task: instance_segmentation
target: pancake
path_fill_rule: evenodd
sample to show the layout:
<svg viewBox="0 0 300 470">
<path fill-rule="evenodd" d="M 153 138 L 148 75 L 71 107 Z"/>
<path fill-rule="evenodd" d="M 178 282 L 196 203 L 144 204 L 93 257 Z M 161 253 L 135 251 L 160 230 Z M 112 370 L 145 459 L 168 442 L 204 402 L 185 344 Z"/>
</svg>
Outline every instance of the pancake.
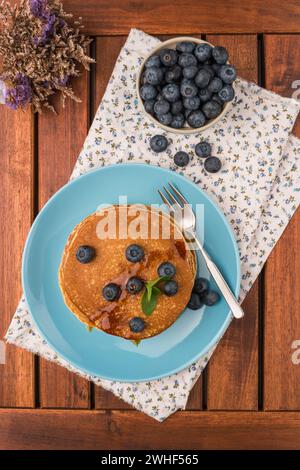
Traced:
<svg viewBox="0 0 300 470">
<path fill-rule="evenodd" d="M 139 220 L 142 224 L 137 222 L 136 205 L 129 206 L 111 206 L 90 215 L 75 227 L 69 237 L 64 250 L 59 270 L 59 283 L 65 303 L 74 315 L 82 322 L 91 327 L 95 327 L 109 334 L 132 340 L 140 340 L 155 336 L 170 327 L 184 309 L 189 301 L 195 278 L 196 266 L 194 253 L 187 249 L 187 244 L 178 226 L 165 214 L 145 205 L 139 208 Z M 164 294 L 159 295 L 155 309 L 150 316 L 143 313 L 141 303 L 142 291 L 134 295 L 127 292 L 126 283 L 131 276 L 140 277 L 144 282 L 158 278 L 157 270 L 159 265 L 166 261 L 171 262 L 176 268 L 174 279 L 178 284 L 178 293 L 170 297 Z M 110 302 L 104 299 L 102 293 L 103 287 L 112 282 L 121 286 L 121 294 L 119 300 Z M 141 261 L 134 263 L 127 260 L 125 254 L 126 248 L 132 244 L 137 244 L 143 248 L 145 255 Z M 80 263 L 76 258 L 77 249 L 85 244 L 95 249 L 95 257 L 86 264 Z M 107 238 L 102 237 L 104 222 L 115 215 L 116 222 L 116 234 L 106 234 Z M 141 317 L 145 323 L 145 329 L 138 333 L 131 332 L 129 321 L 134 317 Z M 123 225 L 126 216 L 126 228 L 129 232 L 122 238 L 118 235 Z M 169 233 L 167 238 L 163 230 L 169 224 Z M 145 221 L 147 226 L 143 233 L 138 233 L 141 226 L 145 228 Z M 131 233 L 134 226 L 137 233 Z"/>
</svg>

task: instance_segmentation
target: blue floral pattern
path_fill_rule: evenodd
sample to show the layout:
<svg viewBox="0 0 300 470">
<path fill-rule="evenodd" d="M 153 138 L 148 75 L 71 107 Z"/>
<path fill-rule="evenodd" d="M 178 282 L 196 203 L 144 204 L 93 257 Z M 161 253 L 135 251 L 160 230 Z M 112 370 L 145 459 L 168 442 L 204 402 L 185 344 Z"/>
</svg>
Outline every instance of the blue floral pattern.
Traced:
<svg viewBox="0 0 300 470">
<path fill-rule="evenodd" d="M 167 134 L 146 118 L 139 106 L 136 91 L 136 74 L 143 59 L 160 41 L 140 31 L 133 29 L 120 53 L 103 99 L 100 105 L 72 175 L 75 178 L 91 169 L 109 164 L 129 162 L 143 162 L 168 168 L 183 174 L 204 189 L 220 206 L 234 230 L 239 249 L 242 269 L 241 302 L 249 290 L 262 268 L 266 260 L 298 206 L 300 199 L 300 142 L 291 132 L 300 108 L 300 103 L 295 100 L 281 97 L 239 78 L 236 83 L 236 96 L 224 118 L 203 133 L 191 135 Z M 189 393 L 217 345 L 206 355 L 186 369 L 169 377 L 145 383 L 125 383 L 107 381 L 97 377 L 90 377 L 73 367 L 57 355 L 40 336 L 33 324 L 24 299 L 22 299 L 6 335 L 6 340 L 55 362 L 107 389 L 134 407 L 161 421 L 177 410 L 185 408 Z M 222 159 L 222 170 L 217 174 L 207 174 L 194 152 L 194 146 L 200 140 L 207 140 L 213 144 L 214 153 Z M 170 143 L 166 152 L 158 156 L 150 150 L 149 138 L 156 133 L 166 134 Z M 179 150 L 186 150 L 190 155 L 190 164 L 183 169 L 174 166 L 172 155 Z"/>
</svg>

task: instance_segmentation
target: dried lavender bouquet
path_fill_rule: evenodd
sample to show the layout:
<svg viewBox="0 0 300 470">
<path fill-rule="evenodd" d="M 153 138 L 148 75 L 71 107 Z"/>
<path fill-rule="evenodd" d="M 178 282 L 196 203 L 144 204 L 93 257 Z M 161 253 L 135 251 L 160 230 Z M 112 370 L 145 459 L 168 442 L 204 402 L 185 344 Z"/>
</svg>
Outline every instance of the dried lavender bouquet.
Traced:
<svg viewBox="0 0 300 470">
<path fill-rule="evenodd" d="M 52 95 L 60 91 L 63 102 L 67 96 L 79 102 L 80 100 L 75 95 L 70 83 L 72 78 L 80 75 L 81 64 L 86 70 L 89 70 L 89 64 L 95 61 L 88 56 L 88 48 L 91 40 L 82 34 L 82 24 L 78 21 L 72 21 L 72 15 L 64 12 L 61 0 L 21 0 L 20 4 L 12 7 L 6 2 L 0 2 L 0 19 L 1 23 L 0 34 L 0 95 L 2 95 L 2 102 L 13 109 L 22 108 L 31 103 L 34 111 L 41 112 L 43 106 L 55 111 L 53 105 L 48 101 Z"/>
</svg>

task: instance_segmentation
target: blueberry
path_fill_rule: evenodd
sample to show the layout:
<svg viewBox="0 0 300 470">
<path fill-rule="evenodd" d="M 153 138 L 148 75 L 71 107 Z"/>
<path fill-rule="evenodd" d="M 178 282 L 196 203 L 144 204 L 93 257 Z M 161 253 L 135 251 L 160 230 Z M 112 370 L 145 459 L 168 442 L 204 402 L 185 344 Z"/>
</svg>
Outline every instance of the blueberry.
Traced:
<svg viewBox="0 0 300 470">
<path fill-rule="evenodd" d="M 207 89 L 212 93 L 216 93 L 220 91 L 222 89 L 223 85 L 222 80 L 218 77 L 214 77 L 209 83 Z"/>
<path fill-rule="evenodd" d="M 237 75 L 235 67 L 231 65 L 222 65 L 219 70 L 218 74 L 221 80 L 226 84 L 230 84 L 236 79 Z"/>
<path fill-rule="evenodd" d="M 189 156 L 186 152 L 182 151 L 178 151 L 175 155 L 174 158 L 174 162 L 177 166 L 182 167 L 186 166 L 189 162 Z"/>
<path fill-rule="evenodd" d="M 161 63 L 160 59 L 158 55 L 154 55 L 150 57 L 149 57 L 145 63 L 145 66 L 146 68 L 151 67 L 160 67 L 161 65 Z"/>
<path fill-rule="evenodd" d="M 211 154 L 211 145 L 206 141 L 202 141 L 204 142 L 199 142 L 195 147 L 195 152 L 198 157 L 202 158 L 206 158 L 210 156 Z"/>
<path fill-rule="evenodd" d="M 208 306 L 212 306 L 216 304 L 219 301 L 220 297 L 218 293 L 214 291 L 209 291 L 203 294 L 205 295 L 202 296 L 202 300 L 204 304 Z"/>
<path fill-rule="evenodd" d="M 182 53 L 179 57 L 178 62 L 181 67 L 186 67 L 194 65 L 197 65 L 197 60 L 195 56 L 193 54 L 189 53 Z"/>
<path fill-rule="evenodd" d="M 206 70 L 210 75 L 211 76 L 211 80 L 215 75 L 215 73 L 211 65 L 205 64 L 202 67 L 202 69 Z"/>
<path fill-rule="evenodd" d="M 186 98 L 193 97 L 197 95 L 197 88 L 195 84 L 192 80 L 184 79 L 183 79 L 181 83 L 180 91 L 182 96 Z"/>
<path fill-rule="evenodd" d="M 175 280 L 172 280 L 168 281 L 164 284 L 163 289 L 164 294 L 170 297 L 176 295 L 178 291 L 178 284 Z"/>
<path fill-rule="evenodd" d="M 205 170 L 210 173 L 214 173 L 218 172 L 221 168 L 221 163 L 220 159 L 216 157 L 210 156 L 205 160 L 204 165 Z"/>
<path fill-rule="evenodd" d="M 152 85 L 148 84 L 144 84 L 140 89 L 140 95 L 143 100 L 149 100 L 153 99 L 157 96 L 157 92 L 156 88 Z"/>
<path fill-rule="evenodd" d="M 202 107 L 202 110 L 205 115 L 207 118 L 208 119 L 213 119 L 217 117 L 221 112 L 222 111 L 222 107 L 215 101 L 209 101 L 205 103 L 204 103 Z"/>
<path fill-rule="evenodd" d="M 147 82 L 148 83 L 152 85 L 157 85 L 162 82 L 163 76 L 163 72 L 161 68 L 155 67 L 151 67 L 147 68 L 144 75 Z"/>
<path fill-rule="evenodd" d="M 188 116 L 187 120 L 189 125 L 194 128 L 202 127 L 205 123 L 206 120 L 204 115 L 201 110 L 200 112 L 199 110 L 197 111 L 192 111 L 190 115 Z"/>
<path fill-rule="evenodd" d="M 193 292 L 192 293 L 189 302 L 187 306 L 189 308 L 192 310 L 196 310 L 200 309 L 203 305 L 203 304 L 200 297 L 197 293 Z"/>
<path fill-rule="evenodd" d="M 194 50 L 194 54 L 200 62 L 204 62 L 210 58 L 212 54 L 212 48 L 209 44 L 203 43 L 201 43 L 196 46 Z"/>
<path fill-rule="evenodd" d="M 208 291 L 209 287 L 209 283 L 207 279 L 200 277 L 196 279 L 194 284 L 193 291 L 194 292 L 200 295 L 202 295 Z"/>
<path fill-rule="evenodd" d="M 185 109 L 184 114 L 186 119 L 188 119 L 189 116 L 193 111 Z"/>
<path fill-rule="evenodd" d="M 155 100 L 147 100 L 145 101 L 144 102 L 144 107 L 146 112 L 150 114 L 153 114 L 154 110 L 154 106 Z"/>
<path fill-rule="evenodd" d="M 212 51 L 212 55 L 214 59 L 217 64 L 224 64 L 227 62 L 228 58 L 228 54 L 227 49 L 221 46 L 215 46 Z"/>
<path fill-rule="evenodd" d="M 185 122 L 185 118 L 183 114 L 176 114 L 173 118 L 170 125 L 172 128 L 179 129 L 183 127 Z"/>
<path fill-rule="evenodd" d="M 224 103 L 218 95 L 219 94 L 213 94 L 211 98 L 211 100 L 218 102 L 223 108 Z"/>
<path fill-rule="evenodd" d="M 140 292 L 143 288 L 144 287 L 144 283 L 143 280 L 137 277 L 132 277 L 128 279 L 126 286 L 126 290 L 131 294 L 136 294 Z"/>
<path fill-rule="evenodd" d="M 150 140 L 150 146 L 153 151 L 157 153 L 162 152 L 168 147 L 168 141 L 165 136 L 161 135 L 154 135 Z"/>
<path fill-rule="evenodd" d="M 192 110 L 197 110 L 200 106 L 200 100 L 199 96 L 195 96 L 195 97 L 188 98 L 184 98 L 183 103 L 185 109 Z"/>
<path fill-rule="evenodd" d="M 175 115 L 182 113 L 183 109 L 183 104 L 181 100 L 179 100 L 171 104 L 171 112 L 174 116 Z"/>
<path fill-rule="evenodd" d="M 85 264 L 90 262 L 95 256 L 95 250 L 94 248 L 90 246 L 84 245 L 85 246 L 80 246 L 77 250 L 76 254 L 76 258 L 80 263 Z"/>
<path fill-rule="evenodd" d="M 177 102 L 180 97 L 180 91 L 178 85 L 174 84 L 169 84 L 165 86 L 164 86 L 162 90 L 162 94 L 166 100 L 172 103 Z"/>
<path fill-rule="evenodd" d="M 164 114 L 168 113 L 170 109 L 170 106 L 169 102 L 163 99 L 155 101 L 154 108 L 154 112 L 158 115 Z"/>
<path fill-rule="evenodd" d="M 130 319 L 129 324 L 130 330 L 135 333 L 139 333 L 143 331 L 146 325 L 143 319 L 139 317 L 132 317 L 134 318 Z"/>
<path fill-rule="evenodd" d="M 211 92 L 207 89 L 209 88 L 201 88 L 198 93 L 198 95 L 200 99 L 201 103 L 204 103 L 210 100 L 212 96 Z"/>
<path fill-rule="evenodd" d="M 159 54 L 160 59 L 163 65 L 167 66 L 168 67 L 172 66 L 176 64 L 178 59 L 178 55 L 176 51 L 172 49 L 162 49 Z"/>
<path fill-rule="evenodd" d="M 198 87 L 201 88 L 206 88 L 211 78 L 211 74 L 206 70 L 207 69 L 201 68 L 197 74 L 195 78 L 195 82 Z"/>
<path fill-rule="evenodd" d="M 112 301 L 118 300 L 121 294 L 121 290 L 120 286 L 114 283 L 109 283 L 104 287 L 102 292 L 105 299 L 106 300 L 111 302 Z"/>
<path fill-rule="evenodd" d="M 233 87 L 230 85 L 225 85 L 218 93 L 219 98 L 224 102 L 228 102 L 232 101 L 235 95 L 235 93 Z"/>
<path fill-rule="evenodd" d="M 125 253 L 126 259 L 131 262 L 134 263 L 141 261 L 144 257 L 144 249 L 140 246 L 136 244 L 132 244 L 127 247 Z"/>
<path fill-rule="evenodd" d="M 177 42 L 176 49 L 178 52 L 187 53 L 192 53 L 195 47 L 195 44 L 189 41 L 182 41 L 178 43 Z"/>
<path fill-rule="evenodd" d="M 159 265 L 157 272 L 160 277 L 164 276 L 168 276 L 173 277 L 176 273 L 176 269 L 174 265 L 172 263 L 168 262 L 164 262 Z"/>
<path fill-rule="evenodd" d="M 196 75 L 198 71 L 198 70 L 197 66 L 193 65 L 189 65 L 191 66 L 184 67 L 182 70 L 182 73 L 185 78 L 189 79 L 193 79 Z"/>
<path fill-rule="evenodd" d="M 216 63 L 212 63 L 214 64 L 211 64 L 211 67 L 214 72 L 215 75 L 218 75 L 219 73 L 219 71 L 221 67 L 221 65 Z"/>
<path fill-rule="evenodd" d="M 171 113 L 169 111 L 168 113 L 162 114 L 157 115 L 157 118 L 160 123 L 166 126 L 169 126 L 171 124 L 173 117 Z"/>
<path fill-rule="evenodd" d="M 181 76 L 182 72 L 182 70 L 180 66 L 176 64 L 173 67 L 169 67 L 166 72 L 165 75 L 165 79 L 167 83 L 173 83 L 179 80 Z"/>
</svg>

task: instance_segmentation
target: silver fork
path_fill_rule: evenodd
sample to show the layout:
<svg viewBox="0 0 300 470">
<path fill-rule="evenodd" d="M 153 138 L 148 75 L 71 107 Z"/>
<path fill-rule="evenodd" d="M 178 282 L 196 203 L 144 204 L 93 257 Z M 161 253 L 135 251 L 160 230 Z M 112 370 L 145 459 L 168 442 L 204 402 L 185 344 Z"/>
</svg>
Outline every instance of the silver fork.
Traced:
<svg viewBox="0 0 300 470">
<path fill-rule="evenodd" d="M 231 310 L 235 318 L 241 318 L 245 315 L 243 311 L 234 295 L 218 268 L 207 253 L 202 245 L 196 236 L 196 220 L 194 212 L 188 202 L 175 186 L 170 183 L 169 184 L 172 191 L 171 193 L 164 185 L 163 188 L 167 196 L 166 197 L 162 191 L 158 190 L 159 195 L 163 201 L 169 208 L 171 215 L 176 216 L 176 212 L 180 216 L 181 228 L 188 241 L 196 243 L 199 250 L 206 263 L 207 267 L 215 281 L 224 298 Z"/>
</svg>

